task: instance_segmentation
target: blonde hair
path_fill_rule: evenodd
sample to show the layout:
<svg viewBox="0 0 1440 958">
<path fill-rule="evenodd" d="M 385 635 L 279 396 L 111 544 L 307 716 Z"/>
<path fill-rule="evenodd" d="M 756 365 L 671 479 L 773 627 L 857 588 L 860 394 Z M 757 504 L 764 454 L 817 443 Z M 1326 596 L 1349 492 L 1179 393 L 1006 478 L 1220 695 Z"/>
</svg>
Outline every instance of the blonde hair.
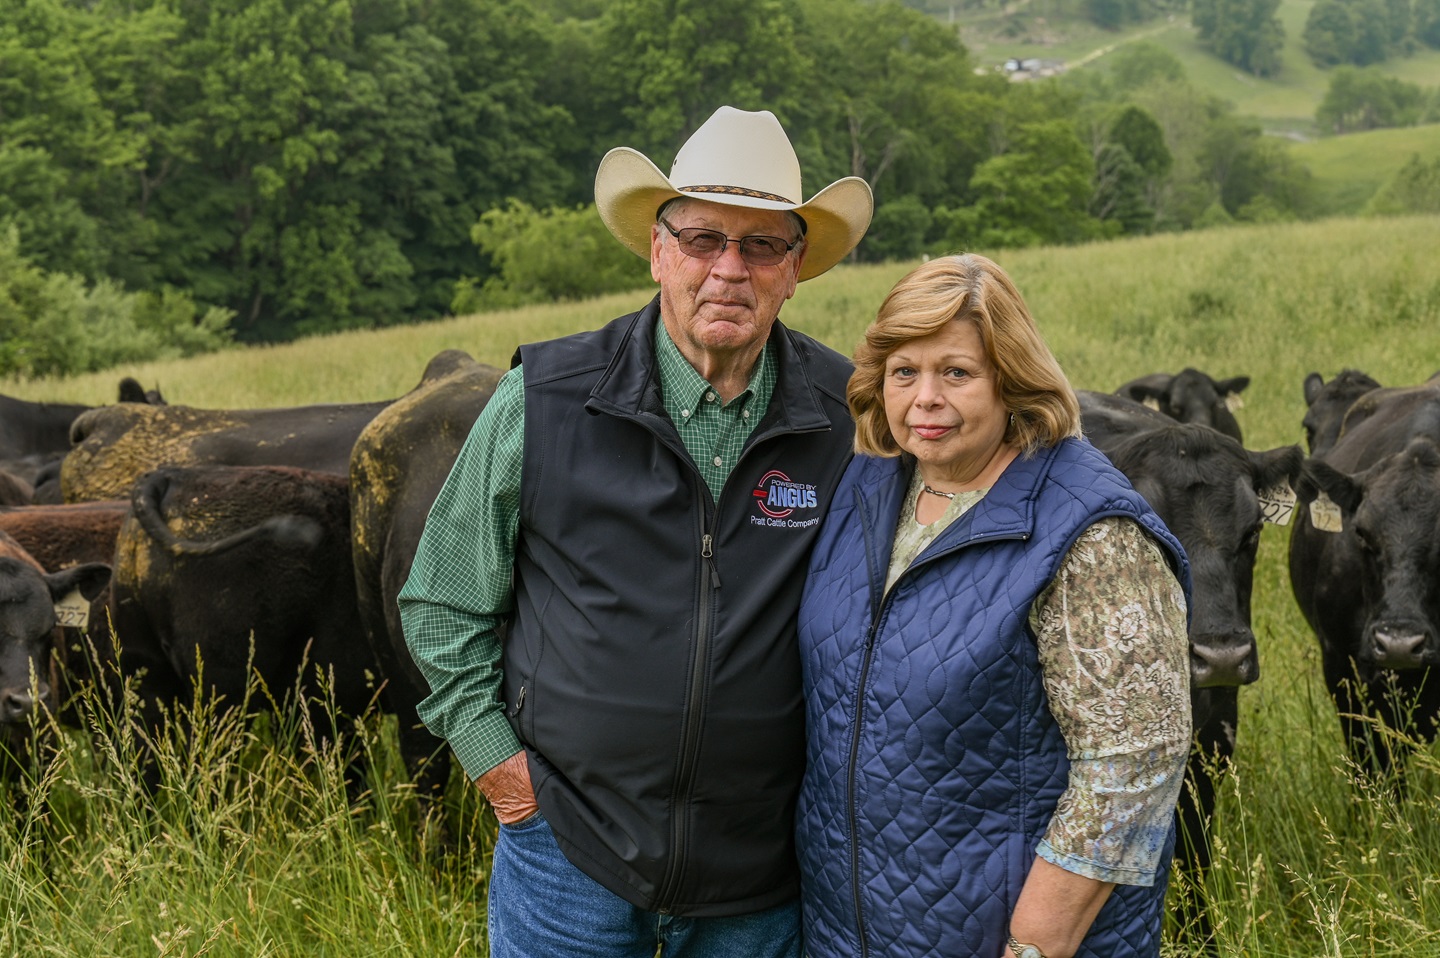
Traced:
<svg viewBox="0 0 1440 958">
<path fill-rule="evenodd" d="M 904 343 L 935 333 L 952 321 L 972 321 L 978 329 L 986 356 L 996 372 L 999 396 L 1013 418 L 1005 433 L 1005 440 L 1026 455 L 1066 437 L 1081 435 L 1078 400 L 1061 367 L 1048 348 L 1016 287 L 999 265 L 981 255 L 966 254 L 930 260 L 901 279 L 890 291 L 854 355 L 855 368 L 847 388 L 847 400 L 856 423 L 855 446 L 858 453 L 894 458 L 902 452 L 891 433 L 885 411 L 883 394 L 886 360 Z"/>
</svg>

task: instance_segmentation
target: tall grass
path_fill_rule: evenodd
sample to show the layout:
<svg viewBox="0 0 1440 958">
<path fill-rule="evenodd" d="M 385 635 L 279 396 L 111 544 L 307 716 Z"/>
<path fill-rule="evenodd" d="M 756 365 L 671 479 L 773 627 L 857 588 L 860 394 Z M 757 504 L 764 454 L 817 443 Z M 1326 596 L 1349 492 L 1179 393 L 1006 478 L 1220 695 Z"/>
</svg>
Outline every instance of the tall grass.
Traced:
<svg viewBox="0 0 1440 958">
<path fill-rule="evenodd" d="M 452 782 L 447 819 L 456 844 L 438 848 L 404 785 L 389 726 L 374 716 L 363 718 L 361 742 L 371 763 L 368 795 L 352 807 L 343 782 L 347 756 L 295 718 L 246 725 L 200 699 L 186 704 L 184 721 L 157 741 L 162 784 L 153 799 L 139 786 L 131 738 L 110 731 L 128 719 L 92 708 L 88 734 L 69 732 L 41 788 L 50 803 L 0 823 L 0 954 L 187 955 L 483 954 L 485 857 L 492 828 L 464 782 Z M 1389 385 L 1420 382 L 1440 366 L 1440 216 L 1237 228 L 1073 248 L 1002 252 L 996 257 L 1012 273 L 1076 386 L 1106 390 L 1143 373 L 1196 366 L 1218 375 L 1254 377 L 1238 416 L 1251 449 L 1299 442 L 1304 374 L 1358 366 Z M 1234 767 L 1223 781 L 1215 831 L 1217 860 L 1207 886 L 1222 956 L 1440 956 L 1440 761 L 1434 748 L 1421 749 L 1401 798 L 1385 783 L 1367 783 L 1350 767 L 1321 674 L 1317 647 L 1291 597 L 1286 568 L 1287 529 L 1266 528 L 1257 567 L 1253 621 L 1260 645 L 1261 680 L 1240 692 L 1241 719 Z M 120 372 L 134 372 L 178 401 L 217 406 L 307 403 L 395 396 L 414 384 L 430 354 L 457 346 L 490 363 L 505 364 L 517 344 L 599 324 L 644 302 L 648 291 L 585 303 L 556 305 L 204 357 L 64 381 L 3 384 L 3 391 L 33 398 L 107 400 Z M 891 284 L 913 264 L 839 268 L 802 286 L 784 319 L 848 353 Z"/>
</svg>

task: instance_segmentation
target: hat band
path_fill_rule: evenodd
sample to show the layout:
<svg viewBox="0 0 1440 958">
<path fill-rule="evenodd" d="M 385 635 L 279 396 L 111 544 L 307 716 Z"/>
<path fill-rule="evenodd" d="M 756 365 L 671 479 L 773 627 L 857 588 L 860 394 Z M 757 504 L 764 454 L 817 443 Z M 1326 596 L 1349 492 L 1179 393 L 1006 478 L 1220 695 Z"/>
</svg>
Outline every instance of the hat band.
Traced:
<svg viewBox="0 0 1440 958">
<path fill-rule="evenodd" d="M 780 195 L 734 186 L 712 185 L 696 185 L 677 188 L 679 192 L 688 193 L 719 193 L 794 205 L 794 201 Z"/>
</svg>

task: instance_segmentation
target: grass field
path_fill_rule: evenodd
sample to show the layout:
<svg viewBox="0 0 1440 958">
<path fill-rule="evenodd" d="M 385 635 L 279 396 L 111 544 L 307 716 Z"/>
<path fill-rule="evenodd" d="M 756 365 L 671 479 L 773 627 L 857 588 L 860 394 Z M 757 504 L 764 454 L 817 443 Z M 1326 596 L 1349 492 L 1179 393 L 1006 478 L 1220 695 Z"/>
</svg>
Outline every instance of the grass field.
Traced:
<svg viewBox="0 0 1440 958">
<path fill-rule="evenodd" d="M 1316 194 L 1317 207 L 1338 215 L 1355 213 L 1415 155 L 1430 160 L 1440 155 L 1440 123 L 1423 126 L 1378 130 L 1313 140 L 1291 145 L 1291 152 L 1312 173 Z"/>
<path fill-rule="evenodd" d="M 416 835 L 414 802 L 398 776 L 391 732 L 377 719 L 364 725 L 375 768 L 370 799 L 355 810 L 346 805 L 337 756 L 293 723 L 273 722 L 252 730 L 207 715 L 199 703 L 200 735 L 163 743 L 165 786 L 154 804 L 141 797 L 125 738 L 70 736 L 45 786 L 52 804 L 0 823 L 0 955 L 483 955 L 485 851 L 493 824 L 460 781 L 452 783 L 448 823 L 458 844 L 444 856 Z M 1418 382 L 1440 368 L 1440 216 L 1236 228 L 1071 248 L 1006 251 L 996 257 L 1011 272 L 1076 386 L 1107 390 L 1142 373 L 1196 366 L 1219 376 L 1252 376 L 1239 417 L 1251 449 L 1300 442 L 1303 376 L 1357 366 L 1390 385 Z M 1261 681 L 1242 691 L 1237 764 L 1223 786 L 1217 825 L 1217 863 L 1208 885 L 1224 956 L 1440 956 L 1440 760 L 1430 748 L 1414 763 L 1410 794 L 1401 802 L 1354 783 L 1319 671 L 1318 651 L 1291 598 L 1284 562 L 1288 530 L 1268 527 L 1257 566 L 1254 625 L 1260 643 Z M 57 382 L 0 383 L 0 391 L 33 399 L 105 401 L 126 372 L 164 389 L 171 401 L 211 406 L 277 405 L 396 396 L 413 385 L 430 354 L 460 347 L 489 363 L 504 364 L 517 344 L 597 324 L 643 303 L 646 291 L 585 303 L 562 304 L 118 370 Z M 784 319 L 848 353 L 904 264 L 839 268 L 802 286 Z M 91 727 L 110 729 L 116 717 L 95 715 Z M 271 744 L 298 739 L 298 754 Z"/>
</svg>

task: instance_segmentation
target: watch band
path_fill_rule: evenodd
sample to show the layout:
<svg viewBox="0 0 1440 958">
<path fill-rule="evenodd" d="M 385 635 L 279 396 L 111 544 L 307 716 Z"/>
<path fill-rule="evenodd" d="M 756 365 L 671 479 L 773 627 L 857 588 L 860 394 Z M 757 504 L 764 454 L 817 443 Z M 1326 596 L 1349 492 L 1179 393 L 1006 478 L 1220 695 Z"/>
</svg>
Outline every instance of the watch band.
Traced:
<svg viewBox="0 0 1440 958">
<path fill-rule="evenodd" d="M 1016 958 L 1046 958 L 1042 951 L 1035 944 L 1023 944 L 1017 941 L 1013 935 L 1009 935 L 1007 942 L 1009 948 Z"/>
</svg>

